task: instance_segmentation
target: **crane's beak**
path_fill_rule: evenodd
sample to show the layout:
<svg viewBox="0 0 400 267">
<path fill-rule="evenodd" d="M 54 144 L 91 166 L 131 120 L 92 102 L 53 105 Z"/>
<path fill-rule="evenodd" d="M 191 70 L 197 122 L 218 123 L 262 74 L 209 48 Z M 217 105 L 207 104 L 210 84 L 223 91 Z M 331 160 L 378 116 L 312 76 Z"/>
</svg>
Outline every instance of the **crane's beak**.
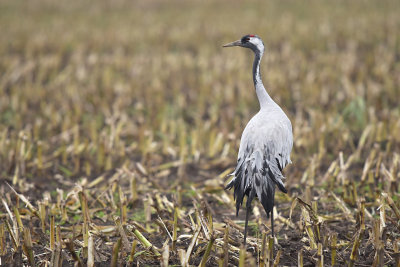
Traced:
<svg viewBox="0 0 400 267">
<path fill-rule="evenodd" d="M 223 45 L 223 47 L 229 47 L 238 46 L 242 46 L 241 40 L 239 40 Z"/>
</svg>

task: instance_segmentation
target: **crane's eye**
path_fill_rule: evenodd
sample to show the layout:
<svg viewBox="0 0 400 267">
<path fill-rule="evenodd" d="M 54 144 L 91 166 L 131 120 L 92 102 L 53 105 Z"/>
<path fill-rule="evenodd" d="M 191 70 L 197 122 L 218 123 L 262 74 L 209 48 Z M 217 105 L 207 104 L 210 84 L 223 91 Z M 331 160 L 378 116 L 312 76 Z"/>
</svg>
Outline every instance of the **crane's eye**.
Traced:
<svg viewBox="0 0 400 267">
<path fill-rule="evenodd" d="M 249 35 L 244 36 L 241 40 L 242 43 L 246 43 L 250 41 L 250 37 L 254 37 L 256 36 L 251 34 Z"/>
<path fill-rule="evenodd" d="M 242 43 L 246 43 L 249 42 L 250 38 L 251 37 L 246 36 L 242 38 L 241 41 Z"/>
</svg>

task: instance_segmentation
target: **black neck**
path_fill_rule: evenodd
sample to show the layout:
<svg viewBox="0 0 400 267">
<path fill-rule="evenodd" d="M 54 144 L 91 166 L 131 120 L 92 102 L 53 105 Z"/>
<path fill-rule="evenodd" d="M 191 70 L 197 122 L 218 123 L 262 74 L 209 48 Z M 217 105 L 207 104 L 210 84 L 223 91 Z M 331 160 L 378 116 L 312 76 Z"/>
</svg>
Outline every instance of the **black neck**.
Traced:
<svg viewBox="0 0 400 267">
<path fill-rule="evenodd" d="M 263 53 L 259 52 L 260 51 L 255 51 L 255 57 L 253 65 L 253 80 L 256 91 L 257 97 L 259 101 L 261 109 L 262 108 L 268 106 L 268 103 L 272 100 L 265 89 L 261 78 L 260 69 L 260 64 Z"/>
</svg>

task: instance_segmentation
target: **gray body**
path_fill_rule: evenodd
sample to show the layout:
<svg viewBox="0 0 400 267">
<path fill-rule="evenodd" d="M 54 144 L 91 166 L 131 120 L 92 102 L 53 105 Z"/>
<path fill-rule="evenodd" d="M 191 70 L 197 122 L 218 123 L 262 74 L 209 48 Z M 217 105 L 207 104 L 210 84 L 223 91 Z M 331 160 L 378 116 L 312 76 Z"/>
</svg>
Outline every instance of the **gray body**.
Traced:
<svg viewBox="0 0 400 267">
<path fill-rule="evenodd" d="M 286 190 L 283 184 L 283 178 L 282 171 L 285 166 L 290 163 L 290 153 L 293 145 L 292 128 L 290 121 L 282 110 L 271 98 L 270 102 L 264 107 L 249 121 L 242 134 L 238 156 L 238 160 L 233 179 L 228 185 L 228 188 L 236 184 L 235 189 L 235 196 L 237 203 L 237 213 L 245 195 L 249 196 L 247 201 L 251 201 L 256 195 L 261 202 L 267 214 L 271 213 L 274 203 L 275 183 L 280 190 L 286 193 Z"/>
<path fill-rule="evenodd" d="M 253 66 L 253 79 L 257 95 L 260 105 L 260 110 L 248 123 L 243 132 L 241 139 L 236 170 L 232 173 L 233 178 L 226 187 L 228 189 L 234 187 L 234 196 L 236 200 L 236 210 L 237 214 L 246 194 L 247 200 L 246 206 L 247 210 L 245 228 L 244 243 L 246 243 L 247 228 L 248 218 L 252 200 L 257 196 L 261 202 L 267 215 L 271 214 L 271 218 L 272 236 L 273 234 L 273 208 L 274 204 L 275 184 L 282 192 L 287 193 L 283 183 L 283 179 L 282 170 L 287 164 L 291 163 L 290 154 L 293 144 L 292 126 L 290 121 L 281 108 L 274 102 L 265 89 L 262 82 L 259 69 L 261 59 L 264 52 L 264 45 L 262 41 L 258 36 L 252 35 L 246 35 L 241 39 L 225 46 L 240 46 L 250 48 L 255 54 L 255 58 Z"/>
</svg>

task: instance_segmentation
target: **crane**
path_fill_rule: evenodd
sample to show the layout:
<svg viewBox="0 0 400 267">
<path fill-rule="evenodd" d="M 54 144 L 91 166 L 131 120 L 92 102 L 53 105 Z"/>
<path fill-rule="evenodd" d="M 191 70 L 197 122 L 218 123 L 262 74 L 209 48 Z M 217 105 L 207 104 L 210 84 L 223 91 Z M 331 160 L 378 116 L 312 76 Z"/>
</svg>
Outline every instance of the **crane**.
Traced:
<svg viewBox="0 0 400 267">
<path fill-rule="evenodd" d="M 251 49 L 255 55 L 253 66 L 253 81 L 260 108 L 259 112 L 250 119 L 243 132 L 240 143 L 236 168 L 232 174 L 233 178 L 227 185 L 225 189 L 230 189 L 234 186 L 234 197 L 236 201 L 236 216 L 238 215 L 239 209 L 243 202 L 244 196 L 247 196 L 245 225 L 244 236 L 244 246 L 246 246 L 246 241 L 249 215 L 251 208 L 251 203 L 255 196 L 260 200 L 267 216 L 271 218 L 271 233 L 274 238 L 274 224 L 273 213 L 275 189 L 275 184 L 282 192 L 288 193 L 283 183 L 284 178 L 281 172 L 287 164 L 291 163 L 290 156 L 293 144 L 292 126 L 290 121 L 278 104 L 276 104 L 267 92 L 263 84 L 260 73 L 260 62 L 264 52 L 264 44 L 261 38 L 256 35 L 245 35 L 241 39 L 225 45 L 222 47 L 230 47 L 237 46 Z"/>
</svg>

